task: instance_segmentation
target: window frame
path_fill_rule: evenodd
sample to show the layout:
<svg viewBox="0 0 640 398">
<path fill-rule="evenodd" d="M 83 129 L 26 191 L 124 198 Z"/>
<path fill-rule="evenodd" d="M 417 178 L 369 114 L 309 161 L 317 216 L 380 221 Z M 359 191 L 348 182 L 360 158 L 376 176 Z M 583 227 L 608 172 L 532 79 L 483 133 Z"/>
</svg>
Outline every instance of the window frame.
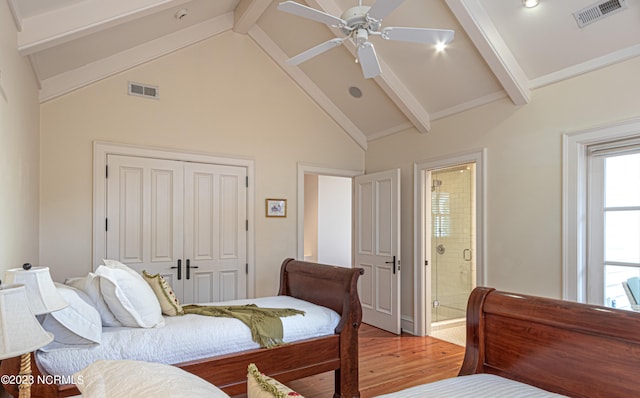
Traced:
<svg viewBox="0 0 640 398">
<path fill-rule="evenodd" d="M 591 302 L 592 298 L 588 294 L 590 288 L 588 274 L 589 241 L 588 220 L 588 207 L 589 161 L 588 150 L 589 146 L 627 139 L 640 137 L 640 118 L 635 118 L 592 128 L 563 134 L 562 139 L 563 146 L 562 177 L 562 228 L 562 299 L 587 303 L 600 304 Z"/>
</svg>

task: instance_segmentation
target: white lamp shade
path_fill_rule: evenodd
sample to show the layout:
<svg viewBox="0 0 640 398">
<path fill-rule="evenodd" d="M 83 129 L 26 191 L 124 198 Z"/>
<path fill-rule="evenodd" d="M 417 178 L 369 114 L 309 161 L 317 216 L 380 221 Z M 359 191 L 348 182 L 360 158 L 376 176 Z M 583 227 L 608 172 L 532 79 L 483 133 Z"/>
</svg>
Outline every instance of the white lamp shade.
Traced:
<svg viewBox="0 0 640 398">
<path fill-rule="evenodd" d="M 68 304 L 58 292 L 50 275 L 48 267 L 34 267 L 28 270 L 17 268 L 10 269 L 5 272 L 5 282 L 9 284 L 21 284 L 25 286 L 27 295 L 33 314 L 38 315 L 45 314 L 65 308 Z"/>
<path fill-rule="evenodd" d="M 0 287 L 0 360 L 17 356 L 34 351 L 39 348 L 45 346 L 53 340 L 53 335 L 44 330 L 32 312 L 29 305 L 25 286 L 21 285 L 4 285 Z"/>
</svg>

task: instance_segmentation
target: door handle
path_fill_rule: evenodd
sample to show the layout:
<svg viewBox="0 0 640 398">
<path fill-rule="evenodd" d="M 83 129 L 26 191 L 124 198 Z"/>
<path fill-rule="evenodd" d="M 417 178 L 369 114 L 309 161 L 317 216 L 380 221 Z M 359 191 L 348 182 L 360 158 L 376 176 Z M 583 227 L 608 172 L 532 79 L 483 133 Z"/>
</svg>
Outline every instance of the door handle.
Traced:
<svg viewBox="0 0 640 398">
<path fill-rule="evenodd" d="M 471 261 L 472 259 L 472 253 L 470 249 L 464 249 L 463 252 L 463 260 L 466 261 Z"/>
<path fill-rule="evenodd" d="M 385 264 L 393 264 L 392 266 L 393 274 L 397 273 L 396 272 L 396 257 L 394 254 L 392 261 L 386 261 Z"/>
<path fill-rule="evenodd" d="M 187 259 L 186 262 L 186 279 L 189 280 L 190 278 L 190 271 L 192 268 L 196 269 L 200 267 L 198 266 L 190 266 L 190 259 Z"/>
<path fill-rule="evenodd" d="M 173 266 L 169 268 L 173 269 L 177 269 L 177 279 L 181 281 L 182 273 L 181 259 L 178 259 L 177 262 L 177 266 Z"/>
</svg>

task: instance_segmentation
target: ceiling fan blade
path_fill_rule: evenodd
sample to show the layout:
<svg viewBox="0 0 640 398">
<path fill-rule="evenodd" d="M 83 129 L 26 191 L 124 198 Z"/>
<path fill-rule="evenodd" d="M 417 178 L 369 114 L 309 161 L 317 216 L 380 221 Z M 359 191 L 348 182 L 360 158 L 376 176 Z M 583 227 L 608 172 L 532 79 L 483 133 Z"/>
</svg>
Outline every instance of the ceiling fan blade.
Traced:
<svg viewBox="0 0 640 398">
<path fill-rule="evenodd" d="M 277 7 L 277 9 L 294 15 L 313 20 L 330 26 L 337 25 L 346 25 L 346 21 L 342 19 L 326 13 L 292 1 L 287 1 L 280 3 Z"/>
<path fill-rule="evenodd" d="M 369 17 L 375 20 L 379 21 L 387 16 L 401 4 L 405 0 L 377 0 L 371 7 L 368 13 Z"/>
<path fill-rule="evenodd" d="M 454 30 L 420 28 L 398 27 L 387 27 L 382 29 L 381 34 L 382 39 L 401 41 L 418 43 L 437 44 L 439 43 L 446 44 L 453 40 L 454 36 Z"/>
<path fill-rule="evenodd" d="M 365 78 L 372 78 L 377 76 L 381 74 L 381 70 L 375 50 L 374 46 L 370 42 L 366 42 L 358 46 L 357 51 L 358 61 L 360 64 Z"/>
<path fill-rule="evenodd" d="M 303 62 L 307 60 L 323 53 L 331 49 L 340 45 L 346 39 L 342 38 L 335 38 L 322 43 L 299 54 L 287 60 L 286 63 L 290 65 L 298 65 Z"/>
</svg>

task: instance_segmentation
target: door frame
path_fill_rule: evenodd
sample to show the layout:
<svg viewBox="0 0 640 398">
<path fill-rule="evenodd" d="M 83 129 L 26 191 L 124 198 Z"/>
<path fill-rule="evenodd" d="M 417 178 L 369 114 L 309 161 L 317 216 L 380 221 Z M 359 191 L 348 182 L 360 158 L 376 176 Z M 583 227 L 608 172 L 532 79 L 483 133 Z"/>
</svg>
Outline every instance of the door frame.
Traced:
<svg viewBox="0 0 640 398">
<path fill-rule="evenodd" d="M 244 158 L 223 156 L 164 148 L 123 144 L 99 141 L 93 141 L 93 228 L 92 269 L 95 270 L 102 262 L 106 255 L 106 233 L 105 229 L 106 209 L 106 186 L 105 182 L 107 159 L 107 155 L 121 155 L 213 164 L 244 167 L 247 169 L 247 219 L 248 223 L 247 232 L 247 260 L 248 264 L 247 285 L 247 298 L 253 298 L 255 294 L 255 194 L 255 164 L 254 160 Z"/>
<path fill-rule="evenodd" d="M 299 162 L 297 166 L 297 246 L 296 255 L 298 260 L 304 260 L 304 198 L 304 178 L 305 174 L 309 174 L 321 176 L 331 176 L 351 178 L 364 174 L 364 171 L 360 170 L 341 169 L 331 168 L 305 163 Z M 353 216 L 352 218 L 352 244 L 353 242 Z M 353 264 L 353 249 L 352 251 L 352 262 Z M 352 198 L 352 210 L 353 208 L 353 196 Z"/>
<path fill-rule="evenodd" d="M 486 280 L 486 226 L 484 221 L 486 217 L 486 148 L 432 158 L 421 162 L 414 163 L 414 262 L 415 266 L 414 271 L 414 334 L 418 336 L 424 336 L 431 333 L 431 315 L 427 311 L 427 294 L 430 290 L 431 282 L 431 267 L 424 265 L 429 256 L 430 246 L 424 244 L 429 233 L 430 223 L 425 222 L 428 215 L 424 210 L 428 200 L 426 192 L 430 192 L 430 188 L 425 182 L 427 173 L 433 170 L 469 163 L 475 163 L 476 167 L 476 253 L 474 253 L 476 260 L 476 286 L 484 285 Z"/>
</svg>

